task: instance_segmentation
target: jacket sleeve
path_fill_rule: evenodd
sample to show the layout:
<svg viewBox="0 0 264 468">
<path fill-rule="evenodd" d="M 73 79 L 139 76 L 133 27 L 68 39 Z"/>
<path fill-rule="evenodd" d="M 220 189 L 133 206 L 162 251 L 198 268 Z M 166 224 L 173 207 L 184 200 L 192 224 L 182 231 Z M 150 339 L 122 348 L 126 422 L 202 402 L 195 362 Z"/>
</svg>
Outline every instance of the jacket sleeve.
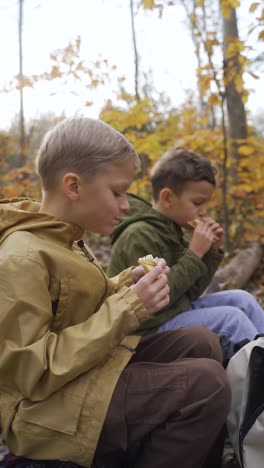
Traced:
<svg viewBox="0 0 264 468">
<path fill-rule="evenodd" d="M 170 305 L 176 302 L 183 294 L 187 294 L 191 301 L 196 300 L 204 291 L 210 282 L 219 264 L 220 260 L 216 255 L 213 261 L 207 263 L 202 259 L 196 256 L 197 255 L 188 248 L 185 248 L 183 253 L 175 265 L 172 266 L 169 275 L 169 283 L 171 290 L 171 298 Z"/>
<path fill-rule="evenodd" d="M 111 256 L 107 272 L 109 277 L 116 275 L 122 271 L 133 265 L 137 266 L 139 258 L 148 254 L 151 254 L 155 257 L 164 257 L 163 249 L 161 248 L 159 243 L 155 241 L 152 229 L 148 230 L 146 228 L 143 230 L 139 229 L 130 230 L 128 229 L 123 232 L 112 248 Z"/>
<path fill-rule="evenodd" d="M 109 294 L 113 294 L 118 291 L 124 286 L 130 287 L 133 283 L 132 272 L 133 266 L 129 267 L 131 268 L 128 268 L 117 275 L 109 279 L 109 289 L 108 287 Z"/>
<path fill-rule="evenodd" d="M 166 258 L 165 259 L 171 268 L 171 270 L 168 276 L 168 281 L 170 289 L 170 302 L 169 307 L 175 303 L 182 295 L 186 294 L 196 281 L 200 279 L 206 272 L 206 268 L 204 264 L 193 252 L 188 249 L 183 249 L 182 245 L 175 245 L 175 250 L 179 251 L 178 261 L 171 266 L 169 248 L 166 240 L 161 237 L 157 237 L 153 232 L 154 229 L 151 225 L 149 230 L 145 225 L 144 229 L 125 230 L 114 245 L 108 270 L 108 274 L 116 274 L 121 269 L 125 268 L 132 263 L 137 264 L 138 258 L 151 253 L 154 257 Z"/>
<path fill-rule="evenodd" d="M 105 301 L 99 310 L 82 323 L 69 327 L 58 333 L 52 332 L 52 311 L 50 294 L 48 290 L 49 278 L 48 272 L 44 265 L 34 260 L 22 257 L 12 257 L 1 261 L 0 276 L 1 307 L 0 322 L 0 342 L 1 346 L 0 361 L 0 378 L 8 390 L 16 388 L 25 397 L 35 401 L 44 399 L 78 376 L 88 371 L 106 359 L 125 336 L 137 329 L 142 322 L 150 316 L 147 311 L 135 293 L 124 286 L 118 293 L 111 296 Z"/>
<path fill-rule="evenodd" d="M 176 254 L 176 261 L 172 265 L 170 260 L 171 256 L 170 250 L 172 247 L 165 238 L 153 234 L 154 227 L 147 229 L 145 225 L 144 229 L 125 230 L 114 245 L 108 270 L 108 274 L 115 274 L 132 263 L 136 264 L 139 257 L 149 254 L 165 259 L 171 268 L 171 270 L 168 276 L 168 281 L 170 289 L 170 303 L 166 308 L 170 307 L 177 302 L 177 300 L 186 294 L 193 300 L 198 298 L 201 293 L 202 293 L 209 283 L 218 265 L 220 260 L 219 256 L 215 255 L 215 260 L 213 263 L 211 253 L 205 258 L 201 259 L 188 248 L 188 243 L 185 248 L 180 241 L 174 243 L 173 248 L 179 254 Z"/>
<path fill-rule="evenodd" d="M 195 282 L 190 289 L 189 294 L 188 294 L 191 301 L 196 300 L 205 290 L 211 281 L 213 277 L 223 258 L 223 254 L 211 251 L 209 251 L 203 258 L 202 260 L 206 268 L 202 277 Z"/>
</svg>

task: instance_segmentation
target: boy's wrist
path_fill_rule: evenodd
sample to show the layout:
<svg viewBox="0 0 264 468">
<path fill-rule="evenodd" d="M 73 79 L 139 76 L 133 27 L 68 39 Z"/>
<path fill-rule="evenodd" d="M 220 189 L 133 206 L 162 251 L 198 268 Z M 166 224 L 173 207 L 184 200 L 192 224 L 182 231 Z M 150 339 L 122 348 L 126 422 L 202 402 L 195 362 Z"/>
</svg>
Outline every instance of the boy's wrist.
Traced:
<svg viewBox="0 0 264 468">
<path fill-rule="evenodd" d="M 219 245 L 218 243 L 218 245 L 212 244 L 211 248 L 209 249 L 212 251 L 218 253 L 224 253 L 224 248 L 223 244 Z"/>
<path fill-rule="evenodd" d="M 195 249 L 189 246 L 189 250 L 191 250 L 198 258 L 202 259 L 202 258 L 205 254 L 205 253 L 200 251 L 197 249 Z"/>
<path fill-rule="evenodd" d="M 216 247 L 218 248 L 211 247 L 210 251 L 214 254 L 220 255 L 222 256 L 224 255 L 224 251 L 223 247 Z"/>
</svg>

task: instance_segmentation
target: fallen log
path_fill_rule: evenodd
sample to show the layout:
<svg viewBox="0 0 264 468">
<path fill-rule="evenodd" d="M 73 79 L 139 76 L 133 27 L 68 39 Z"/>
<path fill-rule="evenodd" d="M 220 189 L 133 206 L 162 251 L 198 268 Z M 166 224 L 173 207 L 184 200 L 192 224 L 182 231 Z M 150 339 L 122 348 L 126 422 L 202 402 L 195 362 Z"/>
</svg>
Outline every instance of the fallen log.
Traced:
<svg viewBox="0 0 264 468">
<path fill-rule="evenodd" d="M 224 267 L 217 270 L 211 282 L 204 293 L 205 294 L 209 294 L 229 289 L 240 289 L 244 286 L 258 266 L 263 255 L 263 248 L 259 242 L 252 242 L 248 247 L 239 251 Z"/>
</svg>

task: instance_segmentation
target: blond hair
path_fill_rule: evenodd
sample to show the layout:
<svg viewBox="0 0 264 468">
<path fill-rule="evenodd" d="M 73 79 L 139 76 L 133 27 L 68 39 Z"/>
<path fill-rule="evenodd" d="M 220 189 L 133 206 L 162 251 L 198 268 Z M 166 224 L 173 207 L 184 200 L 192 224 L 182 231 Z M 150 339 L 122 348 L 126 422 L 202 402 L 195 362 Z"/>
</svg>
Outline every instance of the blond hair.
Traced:
<svg viewBox="0 0 264 468">
<path fill-rule="evenodd" d="M 95 119 L 80 117 L 76 117 L 63 120 L 50 130 L 46 134 L 39 149 L 36 161 L 36 166 L 37 172 L 40 177 L 43 188 L 47 190 L 53 189 L 57 181 L 59 175 L 66 172 L 75 172 L 78 174 L 89 177 L 95 176 L 98 172 L 103 171 L 112 164 L 120 164 L 133 160 L 138 171 L 140 167 L 139 158 L 134 148 L 124 136 L 104 122 Z"/>
</svg>

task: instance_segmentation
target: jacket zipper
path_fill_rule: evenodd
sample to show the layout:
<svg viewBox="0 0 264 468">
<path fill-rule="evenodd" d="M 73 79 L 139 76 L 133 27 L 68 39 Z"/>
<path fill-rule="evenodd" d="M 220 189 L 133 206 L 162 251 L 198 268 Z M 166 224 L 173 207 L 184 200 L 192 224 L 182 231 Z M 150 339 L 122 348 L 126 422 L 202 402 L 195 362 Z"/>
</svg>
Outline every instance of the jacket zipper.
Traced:
<svg viewBox="0 0 264 468">
<path fill-rule="evenodd" d="M 98 310 L 104 301 L 107 293 L 108 287 L 107 280 L 104 273 L 103 272 L 99 266 L 95 263 L 92 264 L 99 270 L 102 275 L 104 279 L 105 285 L 105 291 L 103 295 L 102 299 L 98 305 L 96 309 Z M 90 254 L 86 248 L 83 240 L 79 240 L 78 242 L 77 240 L 77 244 L 82 251 L 83 252 L 90 262 L 94 262 L 94 257 Z"/>
<path fill-rule="evenodd" d="M 136 349 L 133 348 L 125 344 L 120 344 L 118 345 L 117 346 L 117 347 L 121 347 L 126 349 L 132 353 L 132 354 L 136 354 Z"/>
<path fill-rule="evenodd" d="M 94 262 L 94 257 L 90 254 L 86 248 L 83 240 L 79 240 L 78 242 L 77 240 L 77 244 L 82 251 L 88 259 L 89 261 Z M 98 305 L 97 308 L 98 310 L 100 306 L 101 306 L 105 299 L 108 287 L 106 278 L 105 276 L 99 267 L 95 262 L 94 265 L 100 271 L 103 276 L 105 283 L 105 292 L 102 299 Z M 118 347 L 122 347 L 126 349 L 132 353 L 133 354 L 137 353 L 135 352 L 137 351 L 133 348 L 125 344 L 119 344 Z"/>
<path fill-rule="evenodd" d="M 77 240 L 77 244 L 82 251 L 88 259 L 88 260 L 93 262 L 94 260 L 93 256 L 90 254 L 86 248 L 83 240 L 79 240 L 78 242 Z"/>
</svg>

